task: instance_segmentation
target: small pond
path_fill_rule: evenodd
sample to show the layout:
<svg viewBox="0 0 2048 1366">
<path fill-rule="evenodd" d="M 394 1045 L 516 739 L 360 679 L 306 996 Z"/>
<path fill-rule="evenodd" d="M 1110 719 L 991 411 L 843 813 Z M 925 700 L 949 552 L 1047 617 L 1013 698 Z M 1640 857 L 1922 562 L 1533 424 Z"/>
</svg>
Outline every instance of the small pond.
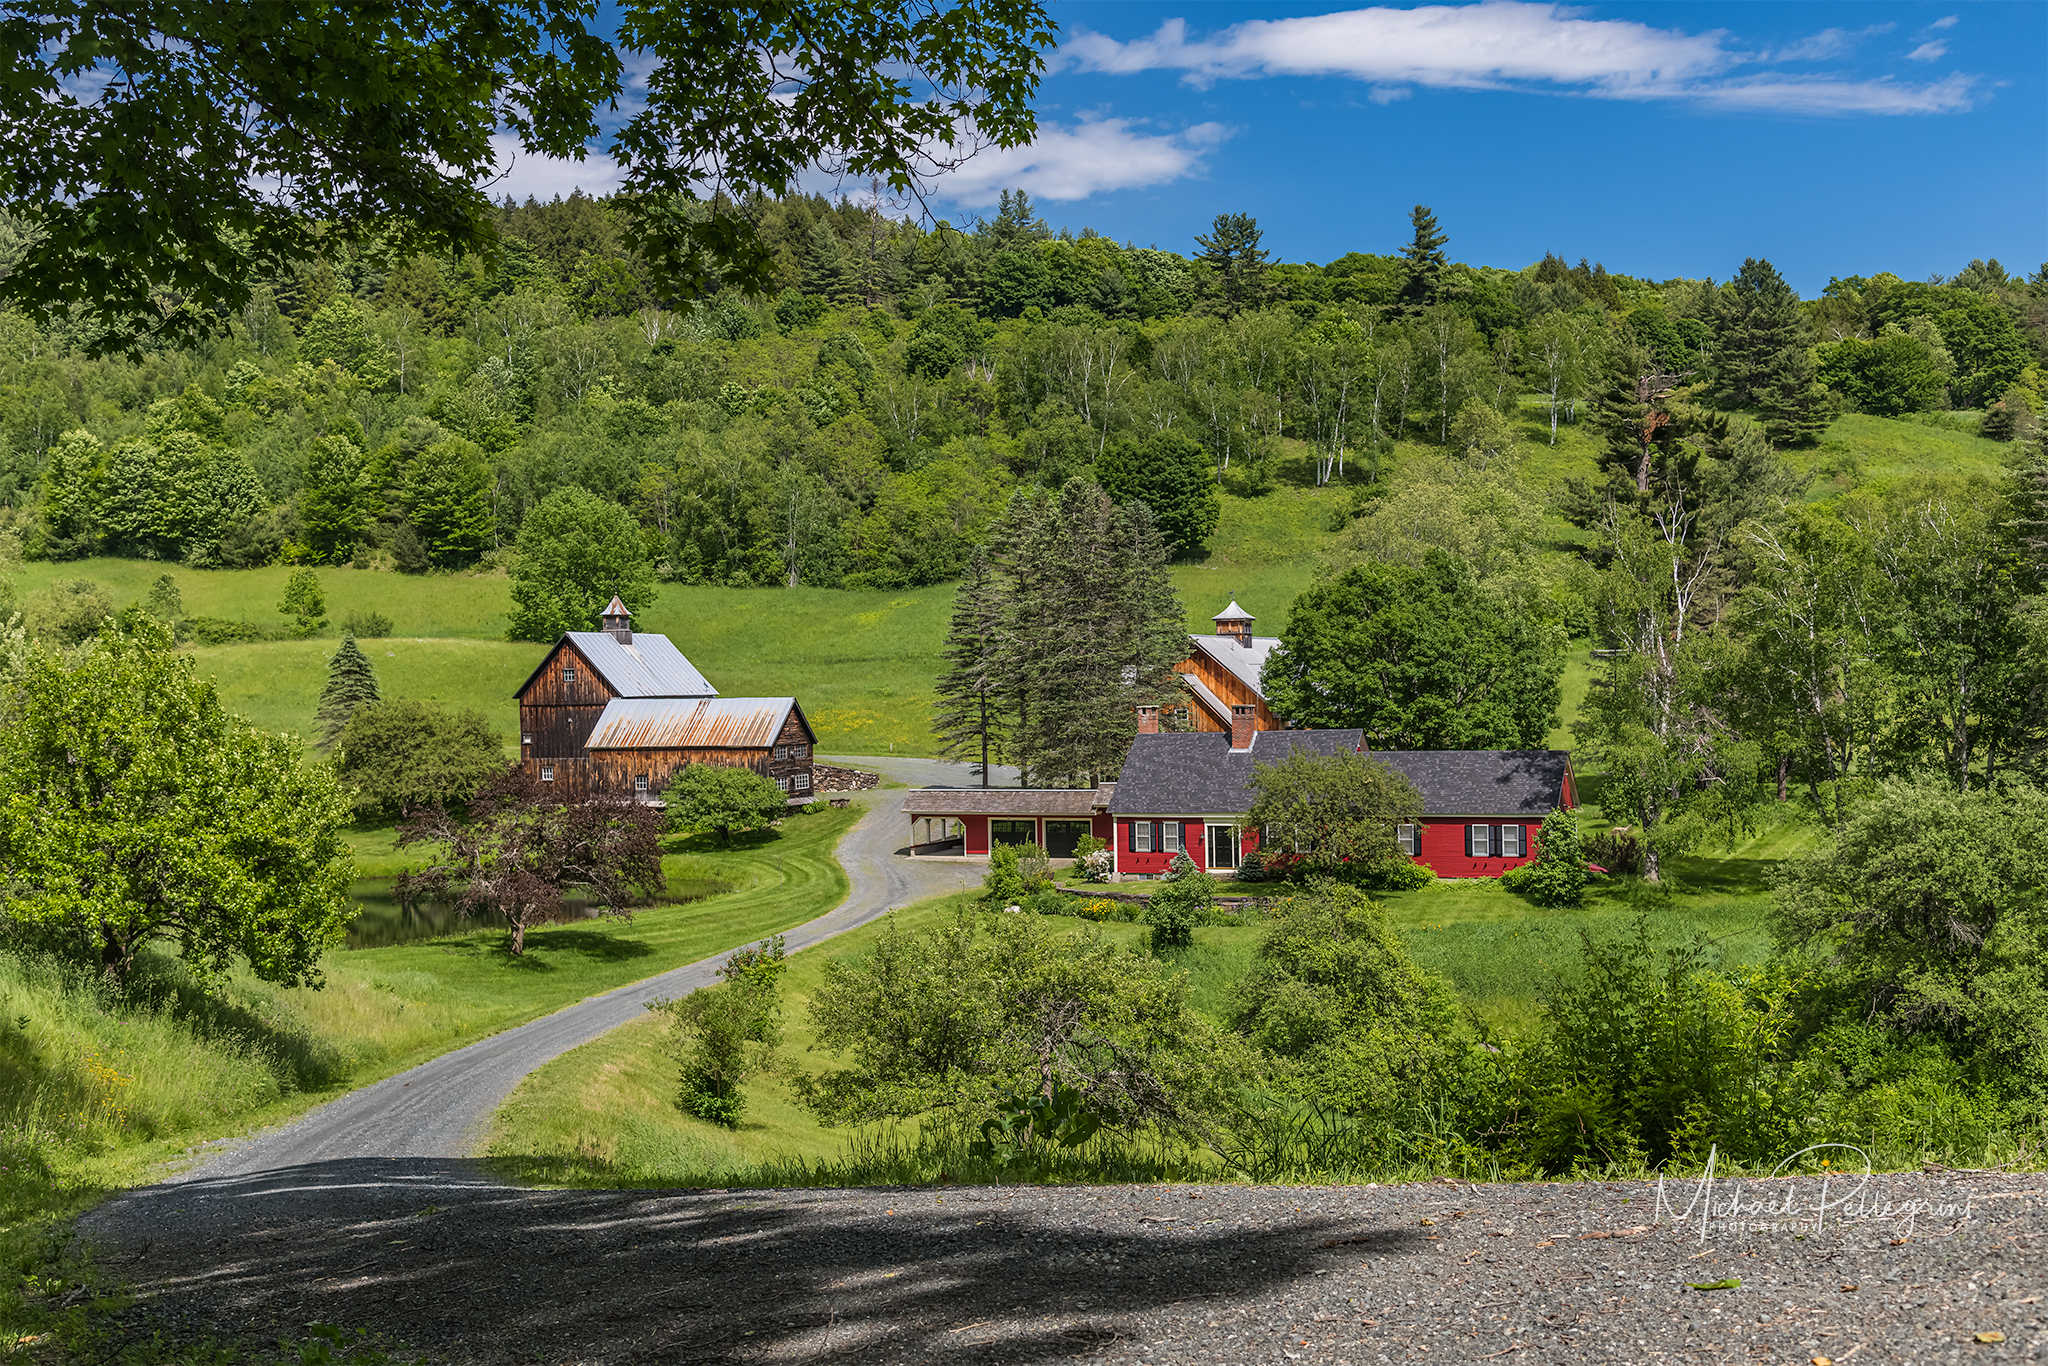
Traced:
<svg viewBox="0 0 2048 1366">
<path fill-rule="evenodd" d="M 503 930 L 503 921 L 496 918 L 463 918 L 451 904 L 439 902 L 400 903 L 393 894 L 394 878 L 358 878 L 351 891 L 360 912 L 348 925 L 346 948 L 375 948 L 421 941 L 452 933 L 463 933 L 475 930 Z M 633 908 L 639 913 L 665 906 L 693 903 L 732 890 L 732 886 L 714 879 L 671 877 L 665 890 L 650 905 Z M 600 914 L 588 901 L 572 895 L 566 902 L 562 913 L 548 922 L 560 924 L 595 918 Z"/>
</svg>

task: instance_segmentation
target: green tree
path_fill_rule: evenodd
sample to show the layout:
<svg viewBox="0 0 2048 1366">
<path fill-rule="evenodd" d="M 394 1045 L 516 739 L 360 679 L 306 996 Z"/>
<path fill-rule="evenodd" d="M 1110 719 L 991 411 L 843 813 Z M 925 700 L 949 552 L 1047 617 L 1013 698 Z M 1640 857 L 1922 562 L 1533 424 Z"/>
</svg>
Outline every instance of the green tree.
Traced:
<svg viewBox="0 0 2048 1366">
<path fill-rule="evenodd" d="M 983 787 L 990 786 L 990 766 L 1003 755 L 1006 713 L 999 689 L 1000 649 L 1004 610 L 1000 583 L 984 547 L 976 547 L 955 592 L 954 608 L 940 652 L 948 667 L 935 683 L 935 712 L 933 730 L 941 757 L 974 763 Z"/>
<path fill-rule="evenodd" d="M 315 366 L 330 362 L 348 371 L 370 390 L 382 389 L 394 377 L 393 363 L 387 348 L 371 333 L 367 316 L 353 298 L 340 294 L 321 307 L 308 322 L 300 341 L 300 357 Z"/>
<path fill-rule="evenodd" d="M 1213 273 L 1214 286 L 1224 313 L 1233 316 L 1243 310 L 1263 303 L 1267 289 L 1268 254 L 1260 247 L 1262 234 L 1254 217 L 1244 214 L 1218 214 L 1208 235 L 1197 234 L 1195 241 L 1200 250 L 1194 259 L 1208 266 Z"/>
<path fill-rule="evenodd" d="M 1232 1028 L 1263 1050 L 1293 1064 L 1286 1076 L 1288 1088 L 1348 1113 L 1367 1114 L 1396 1108 L 1436 1090 L 1456 1058 L 1457 1005 L 1447 983 L 1413 963 L 1380 906 L 1353 888 L 1325 881 L 1277 904 L 1261 936 L 1254 967 L 1233 988 L 1231 1007 Z"/>
<path fill-rule="evenodd" d="M 182 962 L 204 981 L 218 984 L 238 959 L 263 980 L 288 986 L 321 984 L 320 958 L 340 943 L 350 915 L 353 860 L 341 835 L 348 804 L 326 771 L 300 765 L 296 740 L 258 733 L 226 711 L 211 680 L 199 678 L 192 657 L 174 654 L 167 629 L 145 620 L 133 634 L 111 632 L 69 659 L 44 650 L 30 654 L 0 736 L 0 859 L 9 870 L 9 917 L 99 962 L 114 978 L 125 978 L 140 948 L 155 938 L 176 942 Z"/>
<path fill-rule="evenodd" d="M 1363 729 L 1370 746 L 1381 749 L 1480 749 L 1537 747 L 1555 723 L 1562 696 L 1563 644 L 1558 632 L 1521 614 L 1476 584 L 1470 566 L 1432 550 L 1421 568 L 1363 563 L 1307 590 L 1293 604 L 1280 644 L 1264 668 L 1267 705 L 1298 727 Z"/>
<path fill-rule="evenodd" d="M 117 443 L 107 454 L 100 519 L 109 551 L 133 558 L 172 560 L 184 559 L 189 548 L 206 540 L 214 519 L 208 496 L 207 451 L 200 437 L 176 430 L 152 441 L 134 437 Z"/>
<path fill-rule="evenodd" d="M 1402 278 L 1398 302 L 1405 312 L 1415 316 L 1437 302 L 1443 290 L 1443 276 L 1449 266 L 1445 252 L 1448 237 L 1440 229 L 1432 211 L 1425 206 L 1415 205 L 1411 214 L 1412 240 L 1402 250 Z"/>
<path fill-rule="evenodd" d="M 2048 826 L 2048 796 L 2028 785 L 1961 793 L 1939 778 L 1888 780 L 1853 813 L 1831 841 L 1785 864 L 1776 895 L 1775 931 L 1785 948 L 1817 954 L 1821 966 L 1813 997 L 1820 1015 L 1883 1023 L 1899 1033 L 1926 1035 L 1995 1069 L 2010 1068 L 2037 1085 L 2048 1078 Z"/>
<path fill-rule="evenodd" d="M 329 660 L 328 674 L 314 717 L 321 731 L 318 748 L 332 749 L 351 718 L 360 708 L 381 702 L 381 694 L 374 670 L 357 643 L 352 632 L 344 635 L 335 653 Z"/>
<path fill-rule="evenodd" d="M 23 622 L 29 636 L 35 639 L 67 647 L 79 645 L 95 636 L 114 615 L 112 599 L 106 588 L 93 580 L 78 578 L 51 583 L 45 590 L 31 594 L 23 605 Z"/>
<path fill-rule="evenodd" d="M 1159 886 L 1146 900 L 1144 919 L 1151 929 L 1150 942 L 1154 953 L 1167 948 L 1184 948 L 1194 944 L 1193 931 L 1210 920 L 1214 913 L 1217 879 L 1190 862 Z"/>
<path fill-rule="evenodd" d="M 493 471 L 481 448 L 458 436 L 429 445 L 408 464 L 400 497 L 408 521 L 422 540 L 432 564 L 438 568 L 459 568 L 473 563 L 495 543 L 495 519 L 493 511 Z"/>
<path fill-rule="evenodd" d="M 1587 860 L 1578 816 L 1569 810 L 1553 809 L 1544 821 L 1538 841 L 1538 856 L 1534 861 L 1502 874 L 1502 886 L 1546 907 L 1581 905 L 1588 880 Z"/>
<path fill-rule="evenodd" d="M 1758 417 L 1773 444 L 1782 448 L 1800 448 L 1816 446 L 1835 415 L 1827 387 L 1821 382 L 1820 371 L 1812 348 L 1796 347 L 1786 351 L 1774 373 L 1757 394 Z"/>
<path fill-rule="evenodd" d="M 355 809 L 362 815 L 403 815 L 422 808 L 464 803 L 506 766 L 502 741 L 481 713 L 471 709 L 456 711 L 417 699 L 396 699 L 357 707 L 335 741 L 334 768 L 342 782 L 353 789 Z"/>
<path fill-rule="evenodd" d="M 105 486 L 106 452 L 98 439 L 82 428 L 67 432 L 46 452 L 44 468 L 38 480 L 39 543 L 45 557 L 60 560 L 88 556 L 96 549 L 101 533 L 101 509 Z"/>
<path fill-rule="evenodd" d="M 1119 503 L 1142 502 L 1151 510 L 1161 534 L 1176 555 L 1187 556 L 1204 551 L 1220 520 L 1221 504 L 1213 463 L 1202 445 L 1184 432 L 1170 429 L 1143 439 L 1124 438 L 1110 444 L 1096 462 L 1096 480 Z"/>
<path fill-rule="evenodd" d="M 652 604 L 654 582 L 640 530 L 630 512 L 573 485 L 556 490 L 528 512 L 517 537 L 518 559 L 512 575 L 513 608 L 507 634 L 509 639 L 551 642 L 567 631 L 595 629 L 603 607 L 615 593 L 637 614 Z"/>
<path fill-rule="evenodd" d="M 1740 409 L 1760 408 L 1766 393 L 1782 386 L 1785 370 L 1797 362 L 1806 345 L 1804 323 L 1798 310 L 1798 296 L 1768 261 L 1749 257 L 1734 279 L 1722 290 L 1714 306 L 1714 397 L 1724 406 Z"/>
<path fill-rule="evenodd" d="M 1881 416 L 1896 416 L 1910 412 L 1935 410 L 1945 406 L 1951 370 L 1928 341 L 1889 324 L 1881 335 L 1871 341 L 1853 337 L 1815 348 L 1820 381 L 1861 411 Z"/>
<path fill-rule="evenodd" d="M 781 1035 L 781 1011 L 776 986 L 786 964 L 783 936 L 779 936 L 733 953 L 718 968 L 721 983 L 696 990 L 686 997 L 652 1002 L 647 1008 L 665 1018 L 671 1052 L 680 1069 L 678 1105 L 698 1118 L 736 1128 L 746 1105 L 741 1083 L 771 1066 Z"/>
<path fill-rule="evenodd" d="M 299 512 L 306 544 L 320 563 L 346 562 L 368 528 L 377 505 L 368 484 L 366 463 L 361 451 L 344 436 L 332 435 L 313 441 L 307 451 Z"/>
<path fill-rule="evenodd" d="M 789 795 L 776 782 L 746 767 L 693 762 L 678 772 L 662 794 L 667 804 L 669 828 L 682 833 L 712 832 L 721 846 L 730 846 L 734 832 L 766 829 L 790 814 Z"/>
<path fill-rule="evenodd" d="M 326 626 L 324 593 L 317 572 L 304 565 L 292 570 L 278 608 L 279 612 L 294 618 L 294 634 L 301 638 L 308 638 Z"/>
<path fill-rule="evenodd" d="M 1260 1075 L 1255 1057 L 1201 1020 L 1189 1007 L 1187 978 L 1154 959 L 1122 950 L 1093 929 L 1056 933 L 1039 917 L 969 912 L 953 923 L 914 933 L 889 917 L 869 958 L 831 962 L 811 1002 L 810 1020 L 821 1049 L 841 1055 L 840 1065 L 802 1083 L 804 1102 L 827 1125 L 852 1124 L 942 1112 L 971 1124 L 1006 1103 L 1071 1087 L 1088 1112 L 1111 1130 L 1200 1139 L 1230 1103 L 1227 1087 Z"/>
<path fill-rule="evenodd" d="M 1311 875 L 1366 882 L 1408 862 L 1395 843 L 1396 826 L 1419 821 L 1424 809 L 1422 797 L 1404 777 L 1368 755 L 1341 750 L 1328 756 L 1295 749 L 1279 761 L 1255 763 L 1249 782 L 1253 801 L 1240 822 L 1241 829 L 1262 831 L 1262 851 L 1268 858 L 1292 856 Z"/>
</svg>

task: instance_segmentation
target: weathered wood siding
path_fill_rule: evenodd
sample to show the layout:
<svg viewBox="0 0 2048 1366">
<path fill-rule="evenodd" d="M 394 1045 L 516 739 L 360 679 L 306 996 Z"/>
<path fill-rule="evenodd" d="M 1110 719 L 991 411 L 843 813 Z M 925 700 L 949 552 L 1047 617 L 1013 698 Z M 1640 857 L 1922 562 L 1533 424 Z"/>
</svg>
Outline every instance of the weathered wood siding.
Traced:
<svg viewBox="0 0 2048 1366">
<path fill-rule="evenodd" d="M 1285 728 L 1257 693 L 1205 652 L 1195 649 L 1190 657 L 1176 668 L 1175 673 L 1194 675 L 1227 706 L 1256 705 L 1255 722 L 1257 730 L 1279 730 Z M 1218 719 L 1202 701 L 1190 697 L 1187 705 L 1192 729 L 1203 732 L 1228 732 L 1231 728 L 1229 716 Z"/>
<path fill-rule="evenodd" d="M 522 740 L 522 757 L 531 760 L 579 760 L 585 757 L 584 745 L 606 705 L 615 695 L 571 642 L 562 640 L 519 696 Z M 563 676 L 572 665 L 575 673 L 573 681 Z"/>
</svg>

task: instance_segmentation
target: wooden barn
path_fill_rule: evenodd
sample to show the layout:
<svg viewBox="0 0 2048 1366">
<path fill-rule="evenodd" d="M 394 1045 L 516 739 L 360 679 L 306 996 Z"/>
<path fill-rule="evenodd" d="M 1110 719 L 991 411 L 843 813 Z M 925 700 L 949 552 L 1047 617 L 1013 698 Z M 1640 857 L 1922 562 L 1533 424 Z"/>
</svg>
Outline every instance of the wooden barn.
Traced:
<svg viewBox="0 0 2048 1366">
<path fill-rule="evenodd" d="M 1286 725 L 1266 705 L 1261 674 L 1266 660 L 1280 642 L 1278 637 L 1259 637 L 1252 634 L 1253 617 L 1234 600 L 1213 619 L 1216 630 L 1212 636 L 1189 635 L 1190 654 L 1175 670 L 1191 701 L 1167 719 L 1170 729 L 1228 734 L 1242 717 L 1249 719 L 1255 731 L 1282 730 Z M 1161 729 L 1158 708 L 1139 708 L 1139 730 L 1148 733 Z"/>
<path fill-rule="evenodd" d="M 815 736 L 795 698 L 724 698 L 664 635 L 633 633 L 625 604 L 615 596 L 604 613 L 600 632 L 566 632 L 519 690 L 522 761 L 535 778 L 570 796 L 605 795 L 657 800 L 677 771 L 691 762 L 749 767 L 774 780 L 796 801 L 812 796 Z"/>
</svg>

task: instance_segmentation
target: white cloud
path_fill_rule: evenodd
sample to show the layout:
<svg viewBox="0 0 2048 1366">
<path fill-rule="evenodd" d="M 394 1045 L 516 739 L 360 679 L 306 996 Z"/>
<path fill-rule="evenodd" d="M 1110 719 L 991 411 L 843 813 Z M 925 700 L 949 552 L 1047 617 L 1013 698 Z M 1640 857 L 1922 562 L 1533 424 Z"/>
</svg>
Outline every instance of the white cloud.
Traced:
<svg viewBox="0 0 2048 1366">
<path fill-rule="evenodd" d="M 1375 104 L 1385 105 L 1411 97 L 1413 93 L 1411 88 L 1404 86 L 1395 86 L 1375 85 L 1367 97 Z"/>
<path fill-rule="evenodd" d="M 1948 15 L 1934 21 L 1928 26 L 1930 29 L 1941 30 L 1955 26 L 1959 21 L 1959 15 Z"/>
<path fill-rule="evenodd" d="M 1856 30 L 1828 28 L 1765 55 L 1764 60 L 1781 61 L 1809 61 L 1830 59 L 1847 53 L 1862 39 L 1892 31 L 1896 25 L 1887 23 Z"/>
<path fill-rule="evenodd" d="M 1098 118 L 1064 126 L 1043 122 L 1032 145 L 1010 149 L 986 148 L 934 180 L 932 196 L 971 209 L 995 203 L 1003 189 L 1022 188 L 1037 198 L 1053 201 L 1079 200 L 1098 193 L 1162 184 L 1203 172 L 1202 151 L 1227 139 L 1233 130 L 1219 123 L 1201 123 L 1176 133 L 1157 134 L 1140 131 L 1141 122 L 1122 118 Z"/>
<path fill-rule="evenodd" d="M 594 150 L 581 161 L 531 155 L 521 150 L 516 135 L 501 132 L 491 138 L 500 176 L 485 188 L 495 200 L 508 194 L 521 201 L 530 196 L 543 202 L 581 188 L 586 194 L 603 195 L 619 188 L 624 175 L 612 158 Z"/>
<path fill-rule="evenodd" d="M 1862 37 L 1891 28 L 1827 29 L 1776 52 L 1747 53 L 1731 48 L 1725 29 L 1693 34 L 1625 20 L 1590 19 L 1568 6 L 1513 0 L 1486 0 L 1479 4 L 1365 8 L 1297 18 L 1245 21 L 1206 37 L 1191 36 L 1185 19 L 1166 20 L 1153 34 L 1124 43 L 1086 30 L 1075 33 L 1054 59 L 1061 67 L 1115 74 L 1180 69 L 1190 85 L 1282 75 L 1347 77 L 1371 83 L 1378 103 L 1398 98 L 1412 85 L 1456 89 L 1544 89 L 1603 98 L 1688 100 L 1716 107 L 1807 113 L 1928 113 L 1969 109 L 1975 81 L 1962 77 L 1924 86 L 1831 77 L 1804 79 L 1739 76 L 1735 69 L 1764 61 L 1816 60 L 1846 52 Z"/>
<path fill-rule="evenodd" d="M 1909 60 L 1932 62 L 1941 58 L 1948 51 L 1946 42 L 1936 40 L 1922 44 L 1907 54 Z"/>
</svg>

